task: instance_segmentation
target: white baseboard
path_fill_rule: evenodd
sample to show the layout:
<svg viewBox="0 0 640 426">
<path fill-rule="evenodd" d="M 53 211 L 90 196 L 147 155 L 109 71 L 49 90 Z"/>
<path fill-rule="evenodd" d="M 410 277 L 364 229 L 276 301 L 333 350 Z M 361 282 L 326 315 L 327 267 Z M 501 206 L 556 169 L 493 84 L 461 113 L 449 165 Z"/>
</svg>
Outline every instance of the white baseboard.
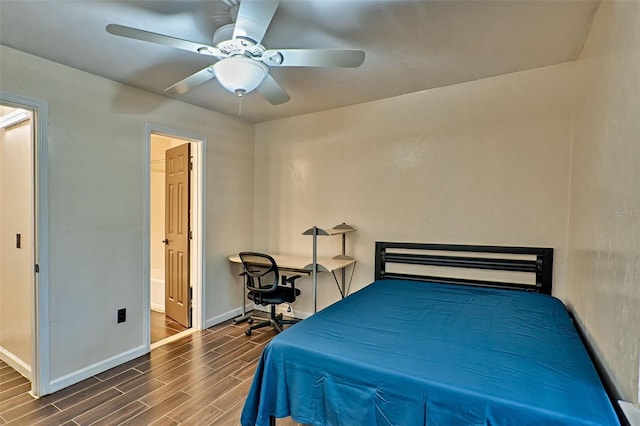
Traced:
<svg viewBox="0 0 640 426">
<path fill-rule="evenodd" d="M 27 379 L 31 380 L 31 366 L 26 363 L 11 352 L 7 349 L 0 345 L 0 359 L 10 366 L 19 373 Z"/>
<path fill-rule="evenodd" d="M 628 422 L 632 426 L 640 426 L 640 406 L 627 402 L 619 400 L 618 403 L 626 417 Z"/>
<path fill-rule="evenodd" d="M 205 322 L 204 328 L 209 328 L 221 323 L 227 320 L 242 315 L 242 307 L 237 308 L 217 316 L 210 318 L 206 319 Z M 245 306 L 245 311 L 248 312 L 255 308 L 252 303 Z"/>
<path fill-rule="evenodd" d="M 207 319 L 205 322 L 205 328 L 209 328 L 228 320 L 241 315 L 243 310 L 239 307 L 225 313 L 212 318 Z M 288 316 L 300 319 L 304 319 L 309 317 L 313 314 L 306 312 L 296 311 L 292 305 L 292 312 L 287 312 L 287 305 L 281 305 L 276 308 L 276 312 Z M 245 306 L 245 311 L 248 312 L 254 310 L 265 312 L 270 312 L 270 307 L 250 304 Z"/>
<path fill-rule="evenodd" d="M 288 305 L 284 304 L 276 307 L 276 312 L 281 313 L 285 316 L 287 316 L 299 319 L 305 319 L 313 315 L 312 313 L 296 310 L 293 305 L 291 312 L 287 312 Z M 256 305 L 254 309 L 260 311 L 269 313 L 270 309 L 269 306 Z"/>
<path fill-rule="evenodd" d="M 165 309 L 164 305 L 157 304 L 153 303 L 150 304 L 150 308 L 153 312 L 154 311 L 162 313 L 165 313 Z"/>
<path fill-rule="evenodd" d="M 143 345 L 94 364 L 51 381 L 49 385 L 49 390 L 51 394 L 57 391 L 79 382 L 100 373 L 143 355 L 147 353 L 147 348 Z"/>
</svg>

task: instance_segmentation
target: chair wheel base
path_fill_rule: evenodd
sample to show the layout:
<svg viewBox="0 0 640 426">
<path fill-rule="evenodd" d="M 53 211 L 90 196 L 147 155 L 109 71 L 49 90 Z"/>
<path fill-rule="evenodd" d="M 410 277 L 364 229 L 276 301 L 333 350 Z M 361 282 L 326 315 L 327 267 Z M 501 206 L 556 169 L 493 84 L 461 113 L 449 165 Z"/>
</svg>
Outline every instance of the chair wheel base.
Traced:
<svg viewBox="0 0 640 426">
<path fill-rule="evenodd" d="M 249 318 L 248 320 L 247 318 L 247 323 L 249 324 L 253 324 L 253 318 Z"/>
<path fill-rule="evenodd" d="M 251 336 L 252 332 L 251 333 L 251 328 L 250 330 L 249 328 L 245 330 L 245 335 L 247 336 Z"/>
</svg>

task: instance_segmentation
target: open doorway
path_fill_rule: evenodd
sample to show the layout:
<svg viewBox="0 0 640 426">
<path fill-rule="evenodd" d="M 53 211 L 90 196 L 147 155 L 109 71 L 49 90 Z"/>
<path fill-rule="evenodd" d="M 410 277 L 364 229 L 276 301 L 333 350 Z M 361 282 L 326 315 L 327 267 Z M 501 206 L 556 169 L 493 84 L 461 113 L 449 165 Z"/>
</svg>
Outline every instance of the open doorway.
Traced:
<svg viewBox="0 0 640 426">
<path fill-rule="evenodd" d="M 30 110 L 0 105 L 0 353 L 0 359 L 10 366 L 27 380 L 31 382 L 35 339 L 33 335 L 34 326 L 35 240 L 35 198 L 34 143 L 33 114 Z M 17 378 L 8 383 L 2 380 L 2 388 L 23 382 Z"/>
<path fill-rule="evenodd" d="M 21 376 L 6 383 L 7 375 L 3 374 L 0 383 L 4 396 L 12 391 L 7 386 L 17 385 L 15 389 L 29 390 L 34 397 L 49 393 L 48 298 L 48 252 L 47 125 L 47 105 L 45 101 L 28 98 L 0 91 L 0 359 L 5 371 L 10 368 Z M 29 382 L 19 384 L 21 377 Z"/>
<path fill-rule="evenodd" d="M 149 153 L 149 216 L 149 334 L 151 348 L 170 342 L 194 330 L 202 328 L 203 256 L 202 234 L 203 200 L 202 182 L 203 168 L 202 156 L 204 139 L 178 131 L 148 127 Z"/>
</svg>

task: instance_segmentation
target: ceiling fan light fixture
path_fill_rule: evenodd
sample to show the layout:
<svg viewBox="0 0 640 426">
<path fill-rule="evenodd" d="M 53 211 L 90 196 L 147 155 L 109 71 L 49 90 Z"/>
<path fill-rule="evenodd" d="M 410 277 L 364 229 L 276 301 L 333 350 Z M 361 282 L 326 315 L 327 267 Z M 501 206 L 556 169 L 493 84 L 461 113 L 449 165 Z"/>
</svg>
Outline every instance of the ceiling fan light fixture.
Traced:
<svg viewBox="0 0 640 426">
<path fill-rule="evenodd" d="M 221 60 L 214 65 L 214 71 L 217 78 L 221 85 L 227 90 L 233 93 L 248 93 L 253 91 L 262 83 L 268 72 L 267 66 L 262 63 L 244 56 L 235 56 Z"/>
<path fill-rule="evenodd" d="M 18 124 L 22 123 L 30 118 L 29 114 L 26 110 L 20 109 L 15 109 L 15 110 L 5 115 L 0 117 L 0 129 L 5 129 Z"/>
</svg>

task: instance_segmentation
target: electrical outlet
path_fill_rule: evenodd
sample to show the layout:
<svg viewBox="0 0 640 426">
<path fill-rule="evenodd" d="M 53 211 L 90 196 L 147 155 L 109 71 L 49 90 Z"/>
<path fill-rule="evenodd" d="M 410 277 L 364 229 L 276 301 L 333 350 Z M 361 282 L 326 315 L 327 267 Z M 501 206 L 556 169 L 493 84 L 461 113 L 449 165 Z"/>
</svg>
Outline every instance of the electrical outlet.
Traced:
<svg viewBox="0 0 640 426">
<path fill-rule="evenodd" d="M 126 321 L 126 308 L 122 308 L 117 310 L 117 323 L 122 323 Z"/>
</svg>

